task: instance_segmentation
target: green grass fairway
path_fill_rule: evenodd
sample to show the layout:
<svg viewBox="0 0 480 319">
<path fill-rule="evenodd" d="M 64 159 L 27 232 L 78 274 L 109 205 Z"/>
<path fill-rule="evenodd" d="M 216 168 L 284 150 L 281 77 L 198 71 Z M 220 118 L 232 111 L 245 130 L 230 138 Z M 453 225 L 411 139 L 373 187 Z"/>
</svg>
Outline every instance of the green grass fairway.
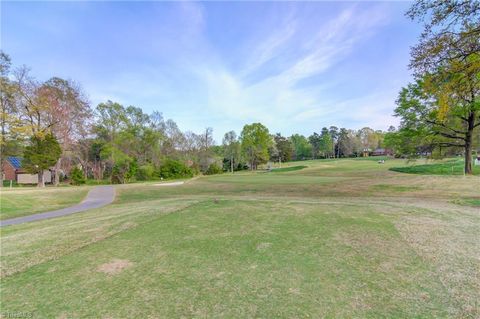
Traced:
<svg viewBox="0 0 480 319">
<path fill-rule="evenodd" d="M 276 173 L 280 172 L 281 173 L 291 171 L 301 170 L 302 169 L 307 168 L 307 166 L 302 165 L 300 166 L 292 166 L 281 168 L 275 168 L 271 170 L 271 172 Z"/>
<path fill-rule="evenodd" d="M 307 166 L 301 169 L 287 169 L 273 173 L 247 172 L 201 177 L 180 186 L 160 187 L 152 183 L 119 185 L 115 202 L 107 207 L 54 219 L 1 228 L 1 313 L 31 313 L 35 318 L 402 318 L 480 318 L 480 237 L 480 214 L 478 206 L 469 204 L 478 200 L 479 177 L 421 175 L 393 172 L 388 168 L 406 166 L 404 160 L 388 160 L 382 165 L 373 160 L 319 160 L 282 164 L 282 168 Z M 24 197 L 45 198 L 46 207 L 53 204 L 50 193 L 43 190 L 30 190 Z M 2 199 L 12 200 L 18 193 L 2 192 Z M 87 190 L 73 187 L 69 190 Z"/>
<path fill-rule="evenodd" d="M 43 190 L 38 190 L 35 188 L 6 188 L 0 189 L 0 220 L 23 216 L 67 207 L 75 204 L 81 201 L 86 195 L 90 187 L 49 187 Z"/>
<path fill-rule="evenodd" d="M 415 174 L 441 175 L 464 175 L 464 159 L 449 159 L 451 160 L 436 161 L 433 163 L 416 165 L 415 163 L 412 165 L 401 167 L 392 167 L 391 170 L 399 172 Z M 474 175 L 480 175 L 480 166 L 473 166 L 472 170 Z"/>
</svg>

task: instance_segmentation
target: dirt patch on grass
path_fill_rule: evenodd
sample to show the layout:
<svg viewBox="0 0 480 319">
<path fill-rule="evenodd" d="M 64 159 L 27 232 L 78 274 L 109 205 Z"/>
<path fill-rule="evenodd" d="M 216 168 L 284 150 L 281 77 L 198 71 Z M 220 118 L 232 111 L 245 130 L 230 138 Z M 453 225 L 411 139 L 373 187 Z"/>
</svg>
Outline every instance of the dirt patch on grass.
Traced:
<svg viewBox="0 0 480 319">
<path fill-rule="evenodd" d="M 363 250 L 371 250 L 377 252 L 388 252 L 392 243 L 391 241 L 387 241 L 384 237 L 379 234 L 358 231 L 351 229 L 348 231 L 341 231 L 337 233 L 334 238 L 341 243 L 358 251 Z"/>
<path fill-rule="evenodd" d="M 351 229 L 350 230 L 338 232 L 334 237 L 336 241 L 349 248 L 354 253 L 365 258 L 369 259 L 371 263 L 370 267 L 374 267 L 375 270 L 387 274 L 397 270 L 405 266 L 405 258 L 410 258 L 409 250 L 402 241 L 397 238 L 392 237 L 386 234 L 368 232 Z"/>
<path fill-rule="evenodd" d="M 116 275 L 120 273 L 125 269 L 130 267 L 134 264 L 133 263 L 127 260 L 115 259 L 111 261 L 111 262 L 100 265 L 97 269 L 97 271 L 104 273 L 108 275 Z"/>
</svg>

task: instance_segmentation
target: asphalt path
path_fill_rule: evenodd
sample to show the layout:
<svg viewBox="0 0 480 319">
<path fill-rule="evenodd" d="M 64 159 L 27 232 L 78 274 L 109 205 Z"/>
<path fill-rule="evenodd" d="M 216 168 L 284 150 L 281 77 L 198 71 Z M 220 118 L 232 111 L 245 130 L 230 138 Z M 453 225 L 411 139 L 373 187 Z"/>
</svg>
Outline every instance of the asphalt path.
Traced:
<svg viewBox="0 0 480 319">
<path fill-rule="evenodd" d="M 96 208 L 102 207 L 111 203 L 115 197 L 115 190 L 113 186 L 97 186 L 90 190 L 85 199 L 79 204 L 69 207 L 57 210 L 9 219 L 0 221 L 0 227 L 19 224 L 63 216 Z"/>
</svg>

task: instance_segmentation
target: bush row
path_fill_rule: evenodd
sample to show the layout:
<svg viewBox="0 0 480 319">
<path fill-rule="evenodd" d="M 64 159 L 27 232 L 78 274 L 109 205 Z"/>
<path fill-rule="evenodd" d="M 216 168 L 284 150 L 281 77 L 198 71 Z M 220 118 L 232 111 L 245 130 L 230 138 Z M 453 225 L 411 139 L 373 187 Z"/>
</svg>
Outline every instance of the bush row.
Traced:
<svg viewBox="0 0 480 319">
<path fill-rule="evenodd" d="M 139 181 L 143 181 L 161 178 L 167 179 L 188 178 L 192 177 L 198 173 L 198 169 L 189 167 L 180 161 L 174 160 L 169 159 L 162 163 L 162 165 L 158 168 L 150 164 L 140 166 L 137 170 L 136 175 L 136 179 Z M 206 175 L 219 174 L 223 172 L 222 168 L 216 164 L 212 163 L 205 172 Z"/>
</svg>

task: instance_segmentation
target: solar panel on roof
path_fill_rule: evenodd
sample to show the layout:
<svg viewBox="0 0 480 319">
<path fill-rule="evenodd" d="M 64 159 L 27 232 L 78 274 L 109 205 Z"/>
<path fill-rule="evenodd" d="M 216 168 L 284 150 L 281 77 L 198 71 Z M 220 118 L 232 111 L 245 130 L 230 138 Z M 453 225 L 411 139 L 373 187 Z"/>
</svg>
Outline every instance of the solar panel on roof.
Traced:
<svg viewBox="0 0 480 319">
<path fill-rule="evenodd" d="M 8 159 L 8 160 L 15 169 L 20 169 L 21 167 L 21 163 L 22 159 L 18 157 L 12 157 L 14 156 L 6 158 Z"/>
</svg>

